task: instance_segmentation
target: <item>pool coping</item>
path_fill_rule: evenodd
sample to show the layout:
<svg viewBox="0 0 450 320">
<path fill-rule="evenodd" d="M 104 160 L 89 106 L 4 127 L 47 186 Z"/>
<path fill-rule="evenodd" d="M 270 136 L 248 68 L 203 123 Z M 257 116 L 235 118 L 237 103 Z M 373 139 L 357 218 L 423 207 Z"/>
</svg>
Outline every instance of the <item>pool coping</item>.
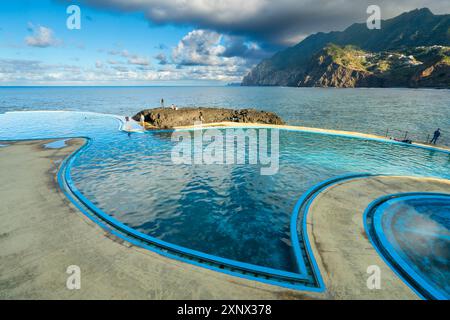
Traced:
<svg viewBox="0 0 450 320">
<path fill-rule="evenodd" d="M 245 128 L 260 129 L 277 129 L 287 131 L 304 132 L 322 134 L 326 135 L 348 137 L 357 138 L 365 140 L 375 141 L 396 144 L 404 146 L 408 146 L 431 150 L 441 151 L 450 154 L 450 147 L 442 145 L 429 145 L 421 143 L 413 142 L 409 144 L 386 138 L 386 137 L 373 134 L 351 131 L 340 130 L 311 127 L 288 125 L 278 125 L 255 123 L 220 122 L 216 123 L 206 123 L 199 126 L 183 126 L 175 127 L 172 129 L 156 129 L 146 130 L 150 132 L 155 131 L 180 131 L 202 129 L 215 129 L 238 128 L 247 129 Z"/>
<path fill-rule="evenodd" d="M 376 250 L 386 263 L 402 280 L 406 284 L 422 298 L 427 299 L 447 300 L 449 298 L 429 284 L 423 277 L 410 267 L 408 263 L 399 255 L 388 240 L 381 225 L 381 219 L 385 212 L 386 207 L 392 205 L 391 201 L 396 202 L 408 199 L 421 199 L 433 197 L 445 198 L 450 200 L 450 193 L 424 192 L 407 192 L 403 193 L 396 193 L 383 196 L 378 198 L 371 202 L 364 212 L 363 220 L 366 232 L 371 243 Z"/>
<path fill-rule="evenodd" d="M 302 256 L 300 245 L 300 241 L 298 235 L 301 234 L 303 238 L 302 240 L 306 247 L 306 252 L 313 269 L 313 275 L 317 284 L 321 287 L 326 288 L 323 280 L 312 250 L 307 230 L 307 221 L 310 205 L 321 192 L 334 185 L 345 181 L 360 178 L 370 177 L 376 175 L 365 173 L 352 173 L 338 176 L 327 179 L 313 186 L 306 191 L 302 195 L 296 203 L 292 212 L 290 220 L 290 230 L 292 246 L 297 261 L 296 262 L 299 270 L 306 273 L 306 267 L 303 260 L 298 258 Z"/>
<path fill-rule="evenodd" d="M 164 246 L 158 247 L 163 241 L 156 239 L 157 248 L 144 245 L 138 240 L 151 241 L 155 238 L 144 235 L 132 228 L 125 226 L 121 223 L 97 208 L 86 198 L 78 191 L 74 191 L 71 186 L 72 182 L 70 175 L 70 162 L 65 164 L 64 173 L 57 179 L 62 183 L 61 188 L 65 189 L 65 185 L 69 187 L 71 193 L 75 195 L 82 203 L 85 206 L 99 218 L 120 231 L 125 231 L 125 234 L 109 228 L 115 235 L 125 240 L 168 257 L 212 270 L 247 279 L 266 283 L 301 291 L 324 292 L 326 288 L 312 250 L 307 229 L 307 217 L 309 212 L 309 208 L 316 198 L 325 190 L 337 184 L 347 181 L 363 178 L 384 176 L 387 177 L 391 175 L 359 173 L 337 176 L 323 181 L 315 185 L 305 192 L 297 202 L 293 210 L 290 221 L 292 248 L 300 274 L 306 274 L 306 268 L 302 256 L 298 234 L 300 233 L 303 238 L 303 242 L 306 248 L 307 257 L 311 265 L 315 282 L 317 286 L 313 287 L 296 284 L 288 284 L 276 279 L 266 279 L 238 272 L 228 265 L 229 270 L 226 268 L 218 267 L 199 261 L 194 261 L 191 259 L 186 259 L 185 255 L 190 255 L 193 253 L 199 257 L 214 263 L 223 262 L 227 265 L 227 260 L 217 256 L 211 255 L 168 243 L 164 243 L 167 249 L 174 249 L 183 255 L 179 256 L 165 250 Z M 406 281 L 402 275 L 386 260 L 387 265 L 397 274 L 403 282 L 421 297 L 425 297 Z M 262 267 L 257 266 L 253 270 L 253 265 L 241 263 L 248 271 L 258 273 Z M 379 254 L 384 260 L 384 257 L 375 245 L 371 242 Z M 69 197 L 73 203 L 77 202 L 73 198 Z M 366 214 L 362 213 L 365 222 Z M 282 271 L 279 276 L 283 277 Z"/>
<path fill-rule="evenodd" d="M 151 237 L 125 225 L 102 211 L 78 191 L 70 176 L 71 165 L 78 155 L 92 143 L 92 139 L 88 138 L 86 143 L 80 148 L 69 156 L 62 164 L 57 176 L 60 186 L 68 198 L 83 212 L 95 222 L 105 227 L 103 221 L 107 224 L 106 228 L 120 238 L 168 257 L 205 268 L 235 276 L 301 291 L 324 292 L 326 288 L 316 261 L 309 241 L 306 222 L 309 206 L 322 191 L 334 185 L 344 181 L 373 176 L 381 176 L 363 173 L 359 174 L 348 174 L 330 178 L 315 185 L 305 192 L 297 202 L 293 210 L 290 221 L 292 248 L 299 271 L 297 279 L 306 280 L 306 267 L 302 257 L 302 252 L 298 235 L 300 231 L 305 248 L 305 252 L 312 269 L 314 280 L 313 286 L 291 283 L 283 281 L 289 273 L 277 270 L 239 262 L 185 248 Z M 241 267 L 257 274 L 257 276 L 243 273 L 232 269 Z M 264 278 L 260 276 L 261 271 L 266 276 L 271 274 L 266 271 L 272 271 L 272 278 Z M 300 228 L 298 222 L 300 213 L 302 213 Z M 204 262 L 205 261 L 220 265 L 218 267 Z M 94 216 L 90 214 L 83 208 L 87 208 Z M 192 260 L 190 257 L 199 258 L 199 260 Z M 225 265 L 220 266 L 221 262 Z M 287 279 L 292 281 L 294 278 Z M 111 225 L 114 229 L 109 228 Z M 174 252 L 182 255 L 174 254 Z"/>
<path fill-rule="evenodd" d="M 171 258 L 235 276 L 263 282 L 302 291 L 323 292 L 325 288 L 305 285 L 300 283 L 308 280 L 308 277 L 301 273 L 293 273 L 281 270 L 269 268 L 241 262 L 201 252 L 173 244 L 147 235 L 127 226 L 98 208 L 79 191 L 74 184 L 70 174 L 71 165 L 75 160 L 78 155 L 89 147 L 92 142 L 91 138 L 83 137 L 87 142 L 80 148 L 62 162 L 58 175 L 58 181 L 61 188 L 69 199 L 73 203 L 84 213 L 88 215 L 93 221 L 98 223 L 99 219 L 115 229 L 107 228 L 110 231 L 114 231 L 115 235 L 134 244 L 141 246 Z M 94 217 L 86 212 L 85 207 L 96 216 Z M 239 269 L 245 271 L 240 273 Z M 104 227 L 104 223 L 100 224 Z M 250 275 L 254 273 L 257 275 Z"/>
<path fill-rule="evenodd" d="M 100 210 L 81 193 L 75 186 L 70 175 L 71 165 L 78 155 L 85 151 L 90 145 L 93 139 L 85 136 L 70 137 L 46 138 L 53 140 L 82 138 L 86 140 L 85 144 L 75 151 L 63 161 L 58 172 L 58 183 L 64 193 L 73 204 L 88 217 L 105 229 L 119 237 L 131 243 L 145 248 L 171 258 L 235 276 L 301 291 L 324 292 L 326 289 L 322 279 L 310 245 L 306 225 L 306 217 L 310 205 L 316 196 L 322 191 L 333 185 L 343 181 L 362 177 L 381 176 L 369 174 L 348 174 L 331 178 L 321 182 L 313 186 L 301 196 L 294 208 L 290 224 L 290 230 L 297 230 L 297 232 L 291 233 L 291 238 L 293 245 L 293 252 L 295 256 L 299 274 L 239 262 L 235 265 L 236 261 L 202 253 L 194 250 L 171 244 L 138 232 L 115 219 Z M 221 129 L 234 127 L 247 128 L 259 128 L 278 129 L 286 131 L 306 132 L 326 135 L 339 136 L 364 140 L 372 140 L 433 150 L 445 153 L 450 153 L 449 151 L 431 146 L 423 146 L 412 144 L 406 144 L 392 140 L 375 138 L 370 135 L 340 131 L 303 127 L 266 125 L 258 124 L 246 124 L 226 123 L 225 127 L 217 124 L 208 124 L 208 126 L 153 130 L 147 132 L 161 132 L 203 130 L 208 128 Z M 298 239 L 298 225 L 299 212 L 306 203 L 306 210 L 302 218 L 301 231 L 307 254 L 316 282 L 314 287 L 300 284 L 292 284 L 292 281 L 307 281 L 305 265 L 301 256 L 301 250 Z M 171 249 L 177 252 L 198 256 L 202 259 L 216 263 L 218 261 L 231 265 L 231 269 L 227 270 L 198 261 L 193 261 L 169 252 L 166 249 Z M 285 282 L 277 280 L 264 278 L 234 271 L 233 267 L 246 269 L 250 272 L 260 272 L 265 275 L 273 275 L 289 281 Z M 99 114 L 115 118 L 119 123 L 119 131 L 126 132 L 123 128 L 125 123 L 123 117 L 107 114 Z M 43 140 L 47 139 L 42 137 L 34 139 L 22 139 L 0 140 L 5 141 Z M 159 249 L 141 242 L 150 240 L 155 245 L 162 245 Z M 16 111 L 20 112 L 68 112 L 66 111 Z M 68 111 L 72 112 L 98 114 L 93 112 Z M 118 227 L 118 231 L 109 227 Z"/>
<path fill-rule="evenodd" d="M 308 285 L 298 283 L 309 283 L 306 275 L 254 265 L 199 252 L 191 249 L 169 243 L 147 235 L 127 226 L 99 209 L 78 190 L 72 180 L 70 173 L 71 165 L 79 155 L 89 148 L 92 143 L 93 138 L 85 136 L 75 136 L 73 137 L 53 137 L 49 138 L 41 137 L 33 139 L 18 139 L 0 140 L 1 141 L 10 141 L 55 140 L 74 139 L 79 138 L 83 139 L 87 142 L 81 146 L 62 162 L 57 176 L 59 185 L 63 192 L 74 205 L 87 216 L 102 227 L 117 236 L 136 245 L 143 247 L 168 257 L 217 271 L 249 279 L 263 282 L 296 290 L 318 292 L 322 292 L 324 288 L 318 288 Z M 100 114 L 92 112 L 82 112 L 74 111 L 83 115 L 84 113 L 102 115 L 110 117 L 119 122 L 118 130 L 124 132 L 123 128 L 125 124 L 124 117 L 107 114 Z M 186 259 L 186 256 L 191 256 L 201 261 L 194 261 Z M 207 262 L 218 264 L 218 268 L 203 262 Z M 240 269 L 244 270 L 242 274 L 234 271 Z M 184 257 L 172 254 L 174 252 L 182 254 Z M 61 113 L 67 111 L 48 111 Z M 30 111 L 38 113 L 46 111 Z M 230 269 L 225 271 L 224 266 Z M 10 113 L 18 113 L 23 111 L 18 111 Z M 252 275 L 246 273 L 256 273 Z M 172 253 L 167 252 L 170 249 Z M 110 228 L 111 225 L 115 230 Z M 147 246 L 151 244 L 154 246 Z"/>
</svg>

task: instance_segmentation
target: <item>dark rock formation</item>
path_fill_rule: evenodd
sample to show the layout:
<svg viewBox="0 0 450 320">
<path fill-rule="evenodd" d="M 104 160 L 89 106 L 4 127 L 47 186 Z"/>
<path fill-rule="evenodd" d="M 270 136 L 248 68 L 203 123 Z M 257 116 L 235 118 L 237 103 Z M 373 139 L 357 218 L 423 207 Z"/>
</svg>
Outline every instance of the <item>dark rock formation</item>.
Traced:
<svg viewBox="0 0 450 320">
<path fill-rule="evenodd" d="M 147 123 L 157 128 L 169 128 L 194 125 L 194 122 L 201 121 L 204 123 L 231 122 L 248 123 L 256 123 L 280 125 L 284 124 L 284 122 L 280 117 L 273 113 L 251 109 L 242 109 L 238 110 L 219 108 L 181 108 L 177 110 L 174 110 L 170 108 L 156 108 L 154 109 L 146 109 L 136 114 L 133 118 L 136 121 L 140 121 L 141 114 L 143 114 Z"/>
<path fill-rule="evenodd" d="M 411 80 L 410 85 L 412 87 L 420 87 L 424 88 L 428 87 L 433 88 L 450 88 L 450 63 L 446 63 L 440 60 L 439 62 L 426 66 L 420 70 Z"/>
</svg>

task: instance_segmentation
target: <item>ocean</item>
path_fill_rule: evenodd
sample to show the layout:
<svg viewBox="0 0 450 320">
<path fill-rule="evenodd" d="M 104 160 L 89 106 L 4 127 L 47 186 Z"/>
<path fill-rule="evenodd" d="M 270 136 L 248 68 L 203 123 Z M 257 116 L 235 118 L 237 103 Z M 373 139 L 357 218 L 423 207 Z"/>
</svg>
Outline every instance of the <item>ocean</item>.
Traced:
<svg viewBox="0 0 450 320">
<path fill-rule="evenodd" d="M 361 89 L 259 87 L 202 87 L 0 87 L 0 113 L 23 110 L 60 110 L 87 111 L 123 115 L 132 115 L 145 108 L 158 107 L 160 99 L 164 98 L 166 106 L 174 104 L 180 107 L 193 106 L 237 108 L 253 108 L 274 112 L 281 116 L 288 124 L 353 131 L 392 136 L 398 138 L 408 137 L 414 141 L 425 141 L 437 128 L 441 128 L 442 134 L 439 144 L 450 145 L 450 90 L 418 89 Z"/>
</svg>

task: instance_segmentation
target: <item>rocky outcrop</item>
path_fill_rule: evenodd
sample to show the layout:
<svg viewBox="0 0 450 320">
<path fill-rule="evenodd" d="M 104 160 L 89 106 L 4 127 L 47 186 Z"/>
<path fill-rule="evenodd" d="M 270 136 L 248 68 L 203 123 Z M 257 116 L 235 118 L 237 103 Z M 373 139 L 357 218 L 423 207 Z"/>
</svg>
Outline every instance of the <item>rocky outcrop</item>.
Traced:
<svg viewBox="0 0 450 320">
<path fill-rule="evenodd" d="M 440 62 L 425 67 L 417 72 L 413 77 L 410 84 L 411 87 L 420 87 L 443 88 L 450 88 L 450 64 L 445 61 L 438 61 Z"/>
<path fill-rule="evenodd" d="M 170 108 L 157 108 L 144 110 L 136 114 L 133 118 L 136 121 L 140 121 L 141 115 L 144 115 L 145 121 L 151 126 L 158 128 L 171 128 L 185 126 L 192 126 L 195 122 L 200 121 L 205 124 L 208 123 L 229 122 L 248 123 L 256 123 L 280 125 L 284 124 L 284 121 L 277 115 L 271 112 L 260 111 L 253 109 L 239 109 L 241 110 L 218 108 L 203 108 L 181 108 L 177 110 L 174 110 Z"/>
<path fill-rule="evenodd" d="M 325 70 L 316 70 L 312 73 L 307 75 L 303 80 L 299 81 L 298 86 L 301 87 L 329 87 L 352 88 L 358 86 L 360 82 L 364 79 L 370 75 L 365 72 L 354 70 L 335 64 L 329 64 Z"/>
<path fill-rule="evenodd" d="M 288 70 L 278 69 L 271 64 L 270 61 L 263 61 L 263 62 L 250 71 L 244 78 L 242 82 L 242 86 L 250 86 L 254 85 L 267 86 L 296 86 L 297 79 L 301 78 L 304 72 L 301 68 L 297 69 L 293 68 Z"/>
<path fill-rule="evenodd" d="M 328 54 L 319 54 L 308 70 L 306 70 L 305 75 L 295 84 L 300 87 L 335 87 L 350 88 L 359 86 L 359 84 L 364 82 L 365 79 L 371 76 L 369 72 L 362 70 L 353 69 L 344 65 L 337 63 L 333 57 Z"/>
</svg>

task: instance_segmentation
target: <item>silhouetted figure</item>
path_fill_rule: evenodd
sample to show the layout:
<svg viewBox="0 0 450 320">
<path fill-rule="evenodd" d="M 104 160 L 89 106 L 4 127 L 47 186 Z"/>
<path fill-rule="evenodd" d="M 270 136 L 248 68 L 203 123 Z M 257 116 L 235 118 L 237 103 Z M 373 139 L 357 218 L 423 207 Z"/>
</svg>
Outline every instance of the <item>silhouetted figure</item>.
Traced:
<svg viewBox="0 0 450 320">
<path fill-rule="evenodd" d="M 127 115 L 125 118 L 125 129 L 126 131 L 130 131 L 131 130 L 130 123 L 130 119 Z"/>
<path fill-rule="evenodd" d="M 440 129 L 438 128 L 434 133 L 434 135 L 431 141 L 429 142 L 432 144 L 436 144 L 437 141 L 440 136 L 441 136 Z"/>
<path fill-rule="evenodd" d="M 162 108 L 164 108 L 164 101 L 163 97 L 160 101 L 161 107 Z"/>
</svg>

